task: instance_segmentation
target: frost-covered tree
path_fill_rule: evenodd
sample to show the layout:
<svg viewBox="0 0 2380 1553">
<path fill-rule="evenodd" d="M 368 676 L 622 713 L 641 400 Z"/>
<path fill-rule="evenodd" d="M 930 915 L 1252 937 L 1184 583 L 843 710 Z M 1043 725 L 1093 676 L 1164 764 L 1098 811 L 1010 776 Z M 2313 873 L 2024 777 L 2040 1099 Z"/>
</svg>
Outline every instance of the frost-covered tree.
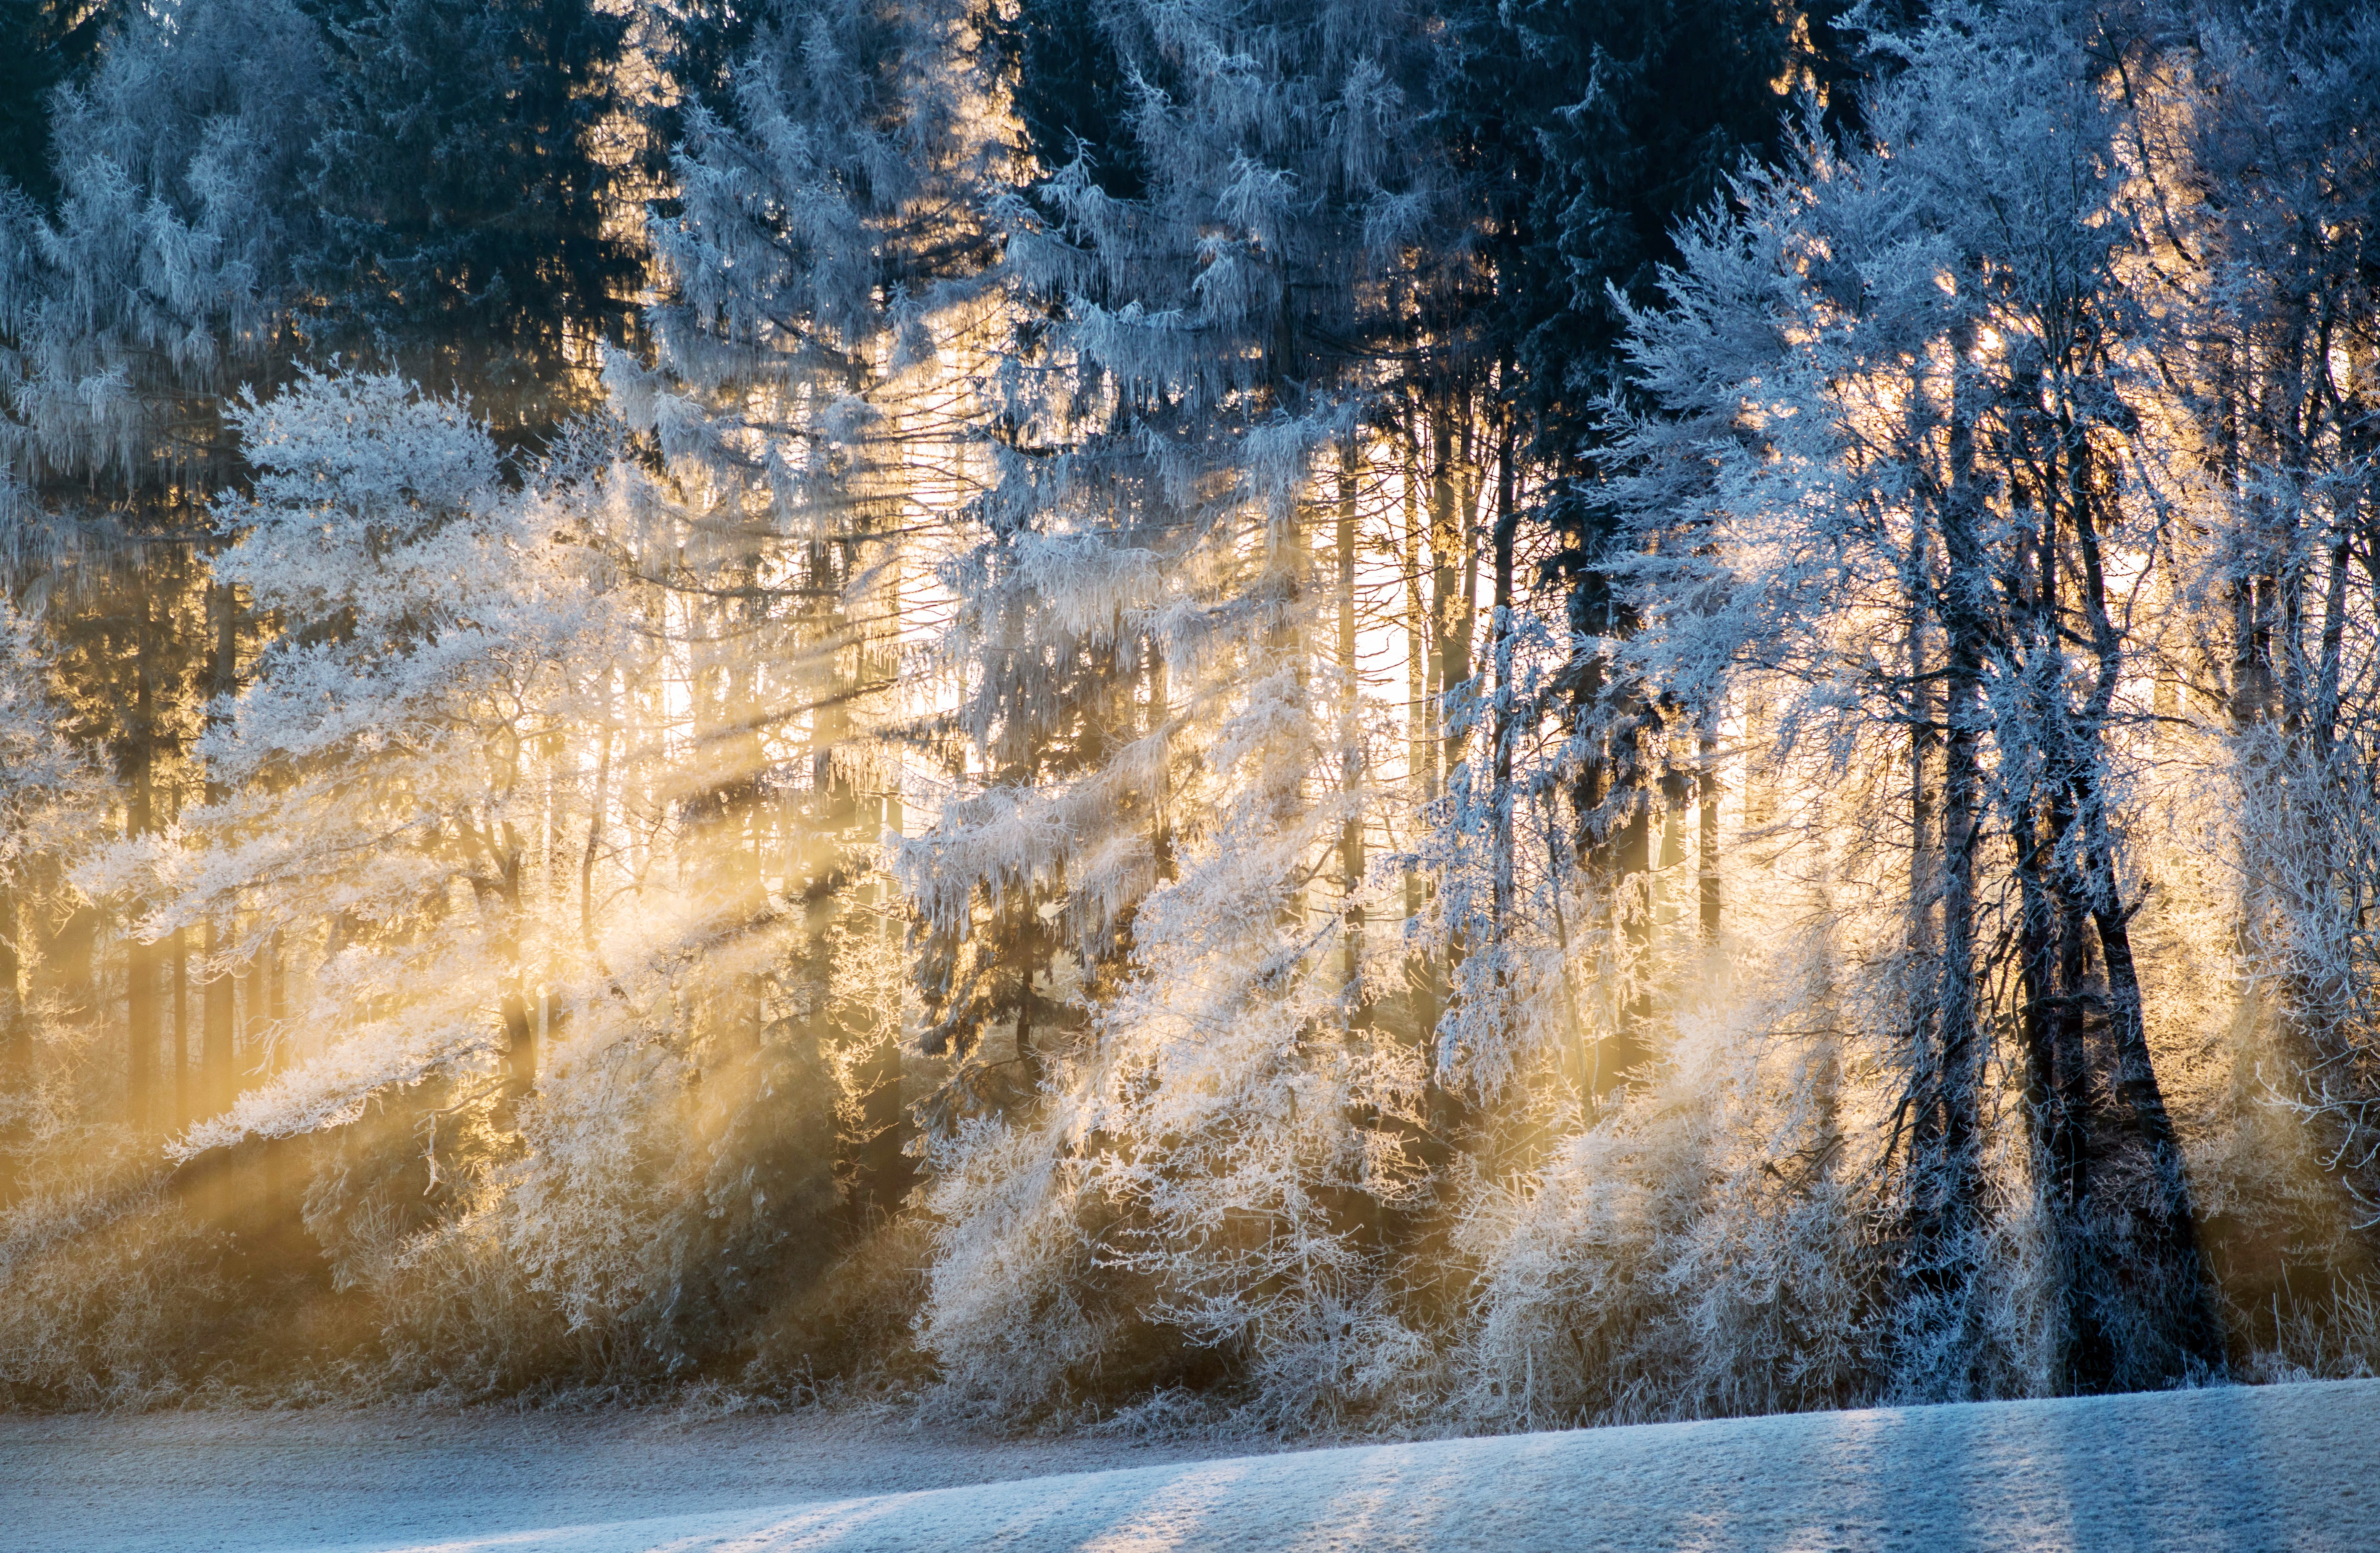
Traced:
<svg viewBox="0 0 2380 1553">
<path fill-rule="evenodd" d="M 91 823 L 96 775 L 57 731 L 64 711 L 55 699 L 48 653 L 32 622 L 9 602 L 0 619 L 0 1205 L 15 1201 L 25 1172 L 26 1158 L 54 1107 L 42 1104 L 37 1047 L 43 1021 L 33 984 L 44 917 L 55 911 L 67 889 L 63 876 L 79 831 Z"/>
<path fill-rule="evenodd" d="M 2042 8 L 1950 18 L 1902 42 L 1908 67 L 1865 105 L 1876 151 L 1810 150 L 1789 174 L 1743 183 L 1744 216 L 1718 213 L 1690 233 L 1667 313 L 1636 315 L 1632 348 L 1645 385 L 1668 414 L 1638 424 L 1628 445 L 1644 469 L 1622 492 L 1640 523 L 1633 593 L 1648 626 L 1632 654 L 1649 681 L 1685 704 L 1713 705 L 1739 674 L 1771 688 L 1782 737 L 1895 758 L 1896 858 L 1908 903 L 1889 1063 L 1902 1077 L 1885 1135 L 1906 1190 L 1902 1363 L 1956 1393 L 1987 1388 L 1992 1340 L 2060 1386 L 2086 1389 L 2207 1371 L 2223 1362 L 2181 1147 L 2160 1079 L 2133 923 L 2150 889 L 2126 840 L 2154 709 L 2141 699 L 2150 647 L 2134 626 L 2143 584 L 2168 554 L 2176 451 L 2155 417 L 2161 379 L 2136 272 L 2155 210 L 2123 154 L 2125 121 L 2082 48 L 2121 58 L 2134 41 Z M 2026 1360 L 2030 1333 L 1987 1335 L 1994 1221 L 2038 1204 L 2045 1348 Z M 1994 1053 L 2004 1037 L 2022 1081 L 2022 1164 L 1995 1163 Z"/>
<path fill-rule="evenodd" d="M 58 189 L 51 160 L 50 98 L 54 90 L 79 79 L 92 62 L 112 7 L 102 0 L 9 0 L 0 10 L 0 35 L 11 39 L 12 46 L 0 64 L 0 182 L 12 184 L 40 202 L 53 199 Z"/>
<path fill-rule="evenodd" d="M 2343 1219 L 2368 1231 L 2380 1208 L 2380 1083 L 2368 1021 L 2370 959 L 2359 901 L 2371 876 L 2365 812 L 2374 732 L 2368 724 L 2374 622 L 2370 540 L 2375 345 L 2370 302 L 2380 164 L 2340 127 L 2368 116 L 2380 67 L 2380 34 L 2366 19 L 2293 38 L 2291 17 L 2252 12 L 2205 24 L 2203 58 L 2139 82 L 2138 156 L 2168 201 L 2168 222 L 2157 228 L 2159 273 L 2171 278 L 2166 362 L 2185 394 L 2200 503 L 2178 546 L 2198 618 L 2171 642 L 2169 677 L 2217 705 L 2233 788 L 2229 821 L 2240 885 L 2232 930 L 2238 956 L 2230 1042 L 2270 1105 L 2302 1109 L 2322 1170 L 2345 1196 Z M 2297 1210 L 2316 1222 L 2332 1216 L 2311 1203 Z"/>
<path fill-rule="evenodd" d="M 258 477 L 248 494 L 218 500 L 218 518 L 238 538 L 217 569 L 283 632 L 202 751 L 221 796 L 183 816 L 195 848 L 152 843 L 116 866 L 152 871 L 150 935 L 219 920 L 237 927 L 214 951 L 216 975 L 264 953 L 320 952 L 320 965 L 268 1037 L 266 1070 L 281 1075 L 194 1133 L 185 1147 L 310 1131 L 353 1119 L 376 1098 L 433 1077 L 524 1093 L 534 1070 L 535 982 L 542 976 L 527 893 L 543 826 L 537 740 L 557 720 L 577 715 L 622 645 L 588 581 L 584 557 L 539 491 L 506 490 L 495 447 L 462 406 L 427 397 L 396 377 L 306 375 L 279 398 L 246 401 L 232 416 Z"/>
<path fill-rule="evenodd" d="M 221 399 L 247 375 L 272 377 L 293 340 L 285 328 L 292 247 L 309 224 L 297 188 L 325 85 L 321 34 L 301 9 L 286 0 L 192 0 L 128 11 L 115 22 L 89 81 L 56 94 L 50 128 L 58 193 L 54 212 L 12 190 L 0 189 L 0 455 L 18 479 L 90 479 L 133 486 L 220 479 L 231 455 L 219 420 Z"/>
<path fill-rule="evenodd" d="M 980 545 L 944 572 L 959 603 L 945 649 L 960 680 L 972 783 L 902 856 L 923 921 L 934 1034 L 965 1058 L 931 1206 L 946 1221 L 924 1329 L 959 1389 L 1045 1406 L 1100 1364 L 1220 1361 L 1256 1380 L 1260 1405 L 1294 1414 L 1375 1400 L 1420 1352 L 1381 1273 L 1389 1224 L 1423 1201 L 1412 1147 L 1423 1135 L 1424 1053 L 1384 1037 L 1371 1013 L 1402 958 L 1366 931 L 1372 747 L 1355 685 L 1354 596 L 1361 509 L 1380 510 L 1366 419 L 1412 293 L 1406 261 L 1437 212 L 1434 164 L 1412 124 L 1427 64 L 1415 16 L 1400 6 L 1116 7 L 1096 11 L 1097 40 L 1128 85 L 1129 158 L 1092 144 L 1042 149 L 1062 163 L 1009 218 L 1007 278 L 1042 314 L 1025 318 L 992 409 L 1004 447 Z"/>
<path fill-rule="evenodd" d="M 655 453 L 649 528 L 634 548 L 680 680 L 690 763 L 676 781 L 689 869 L 708 880 L 710 955 L 740 965 L 744 978 L 706 1061 L 726 1071 L 803 1067 L 782 1081 L 722 1083 L 722 1129 L 686 1156 L 698 1186 L 667 1236 L 685 1296 L 673 1308 L 689 1340 L 747 1323 L 773 1290 L 716 1270 L 770 1261 L 785 1245 L 829 1255 L 798 1193 L 746 1194 L 753 1166 L 798 1143 L 812 1166 L 833 1163 L 851 1229 L 877 1224 L 901 1204 L 915 1166 L 903 1151 L 907 997 L 884 973 L 902 932 L 877 849 L 909 797 L 906 752 L 888 736 L 927 710 L 901 684 L 901 638 L 923 566 L 971 481 L 972 383 L 998 293 L 985 279 L 998 250 L 988 215 L 1012 152 L 995 85 L 977 54 L 978 7 L 930 2 L 893 6 L 793 3 L 762 7 L 722 89 L 689 94 L 673 200 L 650 229 L 667 290 L 646 322 L 660 353 L 655 371 L 615 357 L 608 373 L 617 407 Z M 822 1098 L 837 1106 L 840 1142 L 822 1150 L 799 1135 Z"/>
</svg>

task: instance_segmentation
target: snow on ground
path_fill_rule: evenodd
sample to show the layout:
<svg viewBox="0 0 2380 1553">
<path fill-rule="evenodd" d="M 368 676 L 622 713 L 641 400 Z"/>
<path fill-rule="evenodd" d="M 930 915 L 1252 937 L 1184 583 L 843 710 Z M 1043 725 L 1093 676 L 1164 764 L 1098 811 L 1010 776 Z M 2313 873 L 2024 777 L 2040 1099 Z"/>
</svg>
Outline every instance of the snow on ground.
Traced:
<svg viewBox="0 0 2380 1553">
<path fill-rule="evenodd" d="M 430 1545 L 536 1528 L 721 1512 L 758 1513 L 772 1507 L 1245 1452 L 1246 1443 L 1145 1447 L 1113 1440 L 1007 1440 L 814 1412 L 702 1416 L 652 1410 L 523 1413 L 382 1408 L 0 1416 L 0 1553 L 268 1553 L 322 1546 L 386 1548 Z"/>
<path fill-rule="evenodd" d="M 778 1418 L 699 1424 L 367 1413 L 111 1420 L 0 1420 L 0 1543 L 30 1552 L 161 1548 L 468 1553 L 804 1553 L 812 1549 L 1776 1549 L 2380 1550 L 2380 1381 L 1734 1420 L 1208 1459 L 1110 1444 L 994 1444 Z"/>
</svg>

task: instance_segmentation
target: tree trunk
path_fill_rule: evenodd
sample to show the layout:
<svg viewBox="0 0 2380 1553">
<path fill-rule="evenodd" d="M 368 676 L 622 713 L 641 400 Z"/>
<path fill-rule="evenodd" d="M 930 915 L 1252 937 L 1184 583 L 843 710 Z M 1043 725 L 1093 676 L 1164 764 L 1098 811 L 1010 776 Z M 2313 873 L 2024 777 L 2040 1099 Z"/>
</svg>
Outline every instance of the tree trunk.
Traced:
<svg viewBox="0 0 2380 1553">
<path fill-rule="evenodd" d="M 1697 765 L 1695 781 L 1699 802 L 1697 847 L 1698 923 L 1701 940 L 1706 948 L 1717 946 L 1722 925 L 1719 867 L 1720 792 L 1718 767 L 1717 710 L 1706 710 L 1697 730 Z"/>
<path fill-rule="evenodd" d="M 2143 1206 L 2147 1237 L 2162 1267 L 2166 1288 L 2149 1292 L 2150 1305 L 2164 1318 L 2181 1372 L 2167 1378 L 2196 1378 L 2221 1372 L 2224 1356 L 2211 1280 L 2197 1241 L 2196 1217 L 2181 1147 L 2168 1111 L 2147 1043 L 2143 995 L 2128 933 L 2133 906 L 2123 904 L 2107 806 L 2104 729 L 2121 675 L 2120 639 L 2107 605 L 2105 572 L 2096 528 L 2087 434 L 2069 423 L 2060 427 L 2068 456 L 2067 499 L 2082 569 L 2082 600 L 2098 671 L 2089 704 L 2072 732 L 2076 751 L 2073 797 L 2085 843 L 2081 861 L 2107 981 L 2116 1093 L 2128 1109 L 2155 1178 L 2155 1198 Z"/>
<path fill-rule="evenodd" d="M 601 847 L 610 799 L 610 785 L 614 732 L 608 724 L 599 731 L 598 758 L 588 821 L 587 839 L 579 862 L 577 885 L 579 935 L 582 947 L 591 955 L 598 948 L 592 900 L 593 875 Z"/>
<path fill-rule="evenodd" d="M 1611 738 L 1613 759 L 1609 776 L 1613 801 L 1623 806 L 1623 817 L 1611 826 L 1598 848 L 1601 878 L 1619 913 L 1626 959 L 1618 1030 L 1597 1049 L 1590 1083 L 1592 1096 L 1600 1102 L 1650 1055 L 1654 1005 L 1651 965 L 1654 948 L 1653 834 L 1658 783 L 1647 780 L 1642 748 L 1653 724 L 1649 712 L 1639 707 L 1633 715 L 1621 718 Z"/>
<path fill-rule="evenodd" d="M 1341 444 L 1336 494 L 1337 655 L 1342 678 L 1339 737 L 1342 752 L 1341 790 L 1349 808 L 1342 823 L 1339 850 L 1342 938 L 1340 978 L 1350 1027 L 1363 1027 L 1370 1023 L 1361 986 L 1361 964 L 1366 925 L 1362 897 L 1366 863 L 1363 817 L 1358 807 L 1363 777 L 1356 605 L 1357 473 L 1353 439 Z"/>
<path fill-rule="evenodd" d="M 1436 729 L 1438 660 L 1431 647 L 1431 624 L 1423 581 L 1427 557 L 1427 523 L 1423 500 L 1422 450 L 1418 417 L 1409 410 L 1406 418 L 1402 487 L 1408 704 L 1408 780 L 1423 810 L 1438 797 Z M 1417 1039 L 1434 1053 L 1437 1027 L 1442 1013 L 1442 985 L 1438 956 L 1419 949 L 1408 959 L 1407 973 Z M 1405 917 L 1417 925 L 1427 907 L 1425 881 L 1417 870 L 1408 867 L 1403 878 Z"/>
<path fill-rule="evenodd" d="M 2168 1298 L 2156 1301 L 2170 1323 L 2170 1335 L 2185 1368 L 2182 1378 L 2202 1378 L 2222 1373 L 2224 1363 L 2223 1335 L 2216 1314 L 2211 1282 L 2196 1236 L 2196 1219 L 2183 1152 L 2162 1094 L 2146 1039 L 2143 997 L 2129 932 L 2130 909 L 2115 904 L 2112 861 L 2102 851 L 2091 859 L 2110 904 L 2095 914 L 2109 987 L 2111 1035 L 2117 1056 L 2117 1094 L 2129 1110 L 2148 1154 L 2159 1195 L 2148 1211 L 2152 1244 L 2169 1279 Z"/>
<path fill-rule="evenodd" d="M 1494 916 L 1500 924 L 1509 913 L 1515 892 L 1512 780 L 1518 690 L 1514 684 L 1512 631 L 1514 553 L 1518 525 L 1514 467 L 1517 410 L 1508 405 L 1500 418 L 1498 445 L 1497 519 L 1493 531 L 1493 619 L 1491 626 L 1497 694 L 1491 785 Z M 1500 375 L 1508 388 L 1512 368 L 1509 357 L 1502 362 Z"/>
<path fill-rule="evenodd" d="M 20 1155 L 29 1129 L 30 1109 L 19 1110 L 16 1103 L 28 1097 L 33 1077 L 33 1041 L 24 1002 L 24 964 L 20 949 L 22 919 L 16 880 L 0 872 L 0 1102 L 9 1103 L 9 1120 L 0 1123 L 0 1207 L 13 1203 L 20 1188 Z"/>
<path fill-rule="evenodd" d="M 1432 562 L 1432 635 L 1437 655 L 1433 676 L 1435 695 L 1442 698 L 1454 692 L 1471 678 L 1469 653 L 1474 600 L 1464 586 L 1465 560 L 1473 560 L 1458 502 L 1453 414 L 1449 396 L 1442 394 L 1432 399 L 1430 421 L 1432 468 L 1429 489 Z M 1446 776 L 1462 758 L 1462 736 L 1443 730 L 1437 741 L 1437 785 L 1441 792 Z"/>
<path fill-rule="evenodd" d="M 1969 367 L 1975 343 L 1971 324 L 1954 332 L 1952 394 L 1947 441 L 1949 482 L 1938 513 L 1946 578 L 1937 609 L 1943 634 L 1943 777 L 1936 892 L 1939 893 L 1940 956 L 1931 992 L 1932 1039 L 1919 1020 L 1912 1057 L 1912 1164 L 1916 1191 L 1914 1230 L 1917 1281 L 1957 1307 L 1961 1347 L 1972 1347 L 1967 1304 L 1974 1280 L 1975 1235 L 1981 1220 L 1981 1090 L 1988 1050 L 1976 987 L 1976 858 L 1984 820 L 1982 670 L 1989 646 L 1981 609 L 1986 580 L 1978 525 L 1982 498 L 1974 479 L 1976 395 Z M 1927 801 L 1921 777 L 1913 801 Z M 1918 752 L 1930 756 L 1931 738 L 1925 738 Z"/>
<path fill-rule="evenodd" d="M 494 917 L 493 943 L 499 984 L 498 1009 L 505 1035 L 504 1071 L 499 1113 L 503 1126 L 514 1125 L 519 1105 L 535 1090 L 539 1064 L 538 1023 L 531 1006 L 522 938 L 525 848 L 516 827 L 509 819 L 482 828 L 466 824 L 479 844 L 480 865 L 488 879 L 473 880 L 480 908 Z"/>
<path fill-rule="evenodd" d="M 173 983 L 173 1127 L 176 1132 L 188 1127 L 192 1120 L 189 1075 L 188 969 L 188 936 L 185 928 L 177 927 L 170 938 Z"/>
</svg>

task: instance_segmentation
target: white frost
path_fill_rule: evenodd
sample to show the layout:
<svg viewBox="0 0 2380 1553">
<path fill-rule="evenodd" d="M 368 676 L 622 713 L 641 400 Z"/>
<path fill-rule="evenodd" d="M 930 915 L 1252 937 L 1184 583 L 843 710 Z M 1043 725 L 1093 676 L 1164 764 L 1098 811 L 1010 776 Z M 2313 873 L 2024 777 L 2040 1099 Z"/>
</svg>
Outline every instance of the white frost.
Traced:
<svg viewBox="0 0 2380 1553">
<path fill-rule="evenodd" d="M 1537 1548 L 2331 1549 L 2380 1546 L 2380 1380 L 1755 1418 L 1329 1450 L 1089 1473 L 722 1513 L 698 1513 L 401 1545 L 406 1553 L 793 1553 L 829 1548 L 1366 1549 L 1518 1550 Z M 355 1553 L 397 1547 L 361 1534 L 320 1547 Z"/>
</svg>

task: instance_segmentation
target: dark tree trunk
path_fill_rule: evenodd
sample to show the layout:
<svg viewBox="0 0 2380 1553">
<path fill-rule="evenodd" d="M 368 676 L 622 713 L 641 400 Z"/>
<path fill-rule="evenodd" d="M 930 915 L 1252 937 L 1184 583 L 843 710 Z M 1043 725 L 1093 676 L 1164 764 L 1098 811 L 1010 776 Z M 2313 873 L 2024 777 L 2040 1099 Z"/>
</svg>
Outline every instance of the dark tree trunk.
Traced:
<svg viewBox="0 0 2380 1553">
<path fill-rule="evenodd" d="M 1361 985 L 1361 957 L 1366 926 L 1361 894 L 1366 867 L 1363 816 L 1355 806 L 1363 778 L 1355 584 L 1357 527 L 1355 452 L 1352 440 L 1342 446 L 1338 477 L 1335 544 L 1337 569 L 1337 653 L 1342 678 L 1341 706 L 1342 791 L 1351 808 L 1342 822 L 1339 842 L 1340 886 L 1342 914 L 1342 960 L 1341 978 L 1350 1026 L 1367 1027 L 1371 1017 Z"/>
<path fill-rule="evenodd" d="M 1500 418 L 1498 448 L 1497 518 L 1492 536 L 1493 589 L 1493 636 L 1498 698 L 1493 726 L 1492 801 L 1494 833 L 1494 910 L 1500 923 L 1510 911 L 1515 891 L 1512 778 L 1516 725 L 1520 711 L 1514 681 L 1512 629 L 1514 552 L 1520 516 L 1516 503 L 1516 407 L 1508 406 Z M 1509 357 L 1501 364 L 1500 376 L 1509 382 L 1512 366 Z"/>
<path fill-rule="evenodd" d="M 2078 917 L 2085 907 L 2097 930 L 2106 976 L 2115 1095 L 2127 1110 L 2155 1180 L 2152 1199 L 2137 1206 L 2143 1236 L 2159 1265 L 2157 1284 L 2141 1292 L 2150 1311 L 2162 1321 L 2178 1367 L 2159 1378 L 2195 1378 L 2220 1372 L 2225 1356 L 2211 1280 L 2197 1238 L 2196 1217 L 2182 1152 L 2163 1098 L 2146 1039 L 2143 995 L 2128 932 L 2133 906 L 2123 902 L 2107 807 L 2104 731 L 2121 672 L 2120 639 L 2107 607 L 2086 432 L 2068 423 L 2059 427 L 2068 467 L 2064 491 L 2082 572 L 2080 601 L 2098 670 L 2088 705 L 2069 732 L 2074 745 L 2071 802 L 2081 834 Z"/>
<path fill-rule="evenodd" d="M 2057 831 L 2045 835 L 2042 818 L 2029 801 L 2017 806 L 2013 822 L 2020 898 L 2018 945 L 2026 1117 L 2036 1178 L 2049 1224 L 2055 1319 L 2051 1369 L 2066 1390 L 2097 1390 L 2112 1369 L 2114 1354 L 2101 1309 L 2083 1291 L 2078 1261 L 2082 1213 L 2092 1190 L 2087 1060 L 2079 1040 L 2079 985 L 2066 949 L 2072 938 L 2061 918 L 2059 884 L 2053 875 Z"/>
<path fill-rule="evenodd" d="M 177 1131 L 188 1127 L 191 1121 L 191 1098 L 189 1076 L 189 988 L 188 938 L 185 928 L 177 927 L 171 937 L 173 995 L 172 1087 L 173 1128 Z"/>
<path fill-rule="evenodd" d="M 1698 886 L 1698 921 L 1701 939 L 1706 946 L 1716 946 L 1721 928 L 1721 894 L 1719 874 L 1719 793 L 1716 710 L 1706 712 L 1699 728 L 1696 783 L 1699 796 L 1697 862 Z"/>
<path fill-rule="evenodd" d="M 2092 859 L 2107 903 L 2095 914 L 2109 987 L 2111 1038 L 2116 1051 L 2116 1094 L 2129 1110 L 2154 1172 L 2156 1196 L 2145 1212 L 2149 1243 L 2168 1280 L 2168 1290 L 2151 1292 L 2168 1321 L 2171 1339 L 2189 1379 L 2219 1374 L 2224 1366 L 2224 1337 L 2215 1309 L 2211 1282 L 2197 1238 L 2195 1214 L 2182 1148 L 2169 1115 L 2146 1041 L 2142 992 L 2129 935 L 2131 909 L 2116 904 L 2114 872 L 2103 854 Z"/>
<path fill-rule="evenodd" d="M 33 1076 L 31 1027 L 24 1007 L 24 965 L 20 948 L 23 922 L 15 880 L 0 875 L 0 1101 L 13 1102 L 29 1092 Z M 11 1103 L 6 1122 L 0 1122 L 0 1207 L 13 1202 L 19 1189 L 20 1153 L 28 1132 L 20 1111 Z"/>
</svg>

